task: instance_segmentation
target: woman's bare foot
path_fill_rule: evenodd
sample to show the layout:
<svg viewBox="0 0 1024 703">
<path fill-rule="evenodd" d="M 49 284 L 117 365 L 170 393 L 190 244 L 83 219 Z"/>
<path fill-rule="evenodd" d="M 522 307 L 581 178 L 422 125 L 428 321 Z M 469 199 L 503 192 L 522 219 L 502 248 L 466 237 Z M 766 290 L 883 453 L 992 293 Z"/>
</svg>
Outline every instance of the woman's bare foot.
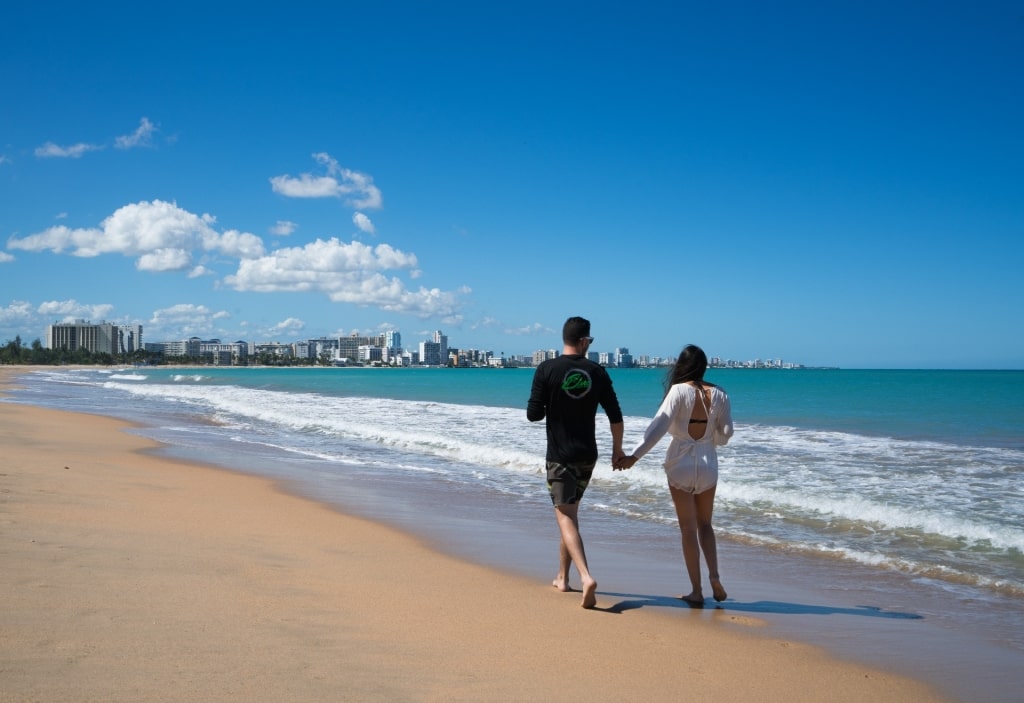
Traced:
<svg viewBox="0 0 1024 703">
<path fill-rule="evenodd" d="M 679 596 L 679 598 L 691 607 L 698 608 L 702 608 L 704 605 L 704 597 L 700 591 L 696 591 L 684 596 Z"/>
<path fill-rule="evenodd" d="M 710 578 L 711 584 L 715 601 L 720 602 L 727 600 L 727 594 L 718 577 Z"/>
<path fill-rule="evenodd" d="M 568 581 L 559 577 L 557 577 L 553 580 L 552 585 L 553 587 L 561 592 L 573 592 L 575 591 L 568 582 Z"/>
<path fill-rule="evenodd" d="M 596 597 L 597 581 L 591 580 L 588 582 L 584 582 L 582 591 L 583 595 L 581 603 L 581 606 L 586 609 L 592 609 L 596 604 Z"/>
</svg>

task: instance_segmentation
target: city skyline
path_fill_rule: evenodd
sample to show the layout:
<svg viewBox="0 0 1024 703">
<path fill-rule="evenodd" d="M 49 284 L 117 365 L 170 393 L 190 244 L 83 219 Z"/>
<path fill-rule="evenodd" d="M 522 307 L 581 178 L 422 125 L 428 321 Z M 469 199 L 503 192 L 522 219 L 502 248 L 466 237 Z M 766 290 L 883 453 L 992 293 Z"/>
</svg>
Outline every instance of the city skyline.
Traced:
<svg viewBox="0 0 1024 703">
<path fill-rule="evenodd" d="M 1024 368 L 1024 332 L 1014 323 L 1024 302 L 1018 269 L 1024 258 L 1024 206 L 1019 185 L 1024 153 L 1024 96 L 1016 87 L 1024 60 L 1024 24 L 1017 4 L 992 0 L 966 5 L 904 3 L 841 7 L 803 1 L 718 6 L 688 2 L 429 5 L 415 3 L 276 6 L 249 17 L 240 32 L 235 8 L 188 2 L 175 14 L 117 0 L 97 8 L 59 0 L 8 7 L 0 31 L 0 90 L 9 100 L 0 120 L 0 340 L 39 335 L 52 321 L 80 317 L 143 325 L 153 338 L 267 339 L 442 329 L 485 348 L 516 355 L 559 344 L 561 325 L 569 315 L 588 317 L 598 340 L 630 340 L 630 346 L 666 358 L 691 342 L 722 358 L 800 358 L 807 365 L 849 368 Z"/>
<path fill-rule="evenodd" d="M 557 347 L 539 348 L 527 354 L 510 354 L 472 346 L 450 345 L 448 336 L 440 329 L 410 346 L 403 346 L 401 332 L 397 330 L 378 335 L 364 336 L 354 334 L 341 337 L 324 336 L 286 341 L 276 340 L 255 341 L 192 337 L 185 339 L 146 341 L 142 325 L 127 325 L 78 319 L 48 325 L 43 339 L 20 343 L 23 348 L 32 348 L 38 340 L 45 349 L 72 351 L 83 349 L 89 352 L 128 357 L 139 351 L 173 357 L 208 357 L 211 363 L 246 364 L 261 356 L 310 360 L 325 364 L 329 362 L 358 364 L 379 362 L 385 365 L 498 365 L 535 366 L 545 359 L 557 357 L 563 351 Z M 604 365 L 622 367 L 671 365 L 676 357 L 631 353 L 628 346 L 620 345 L 608 350 L 594 349 L 587 356 Z M 801 363 L 772 357 L 741 360 L 711 356 L 708 367 L 725 368 L 805 368 Z"/>
</svg>

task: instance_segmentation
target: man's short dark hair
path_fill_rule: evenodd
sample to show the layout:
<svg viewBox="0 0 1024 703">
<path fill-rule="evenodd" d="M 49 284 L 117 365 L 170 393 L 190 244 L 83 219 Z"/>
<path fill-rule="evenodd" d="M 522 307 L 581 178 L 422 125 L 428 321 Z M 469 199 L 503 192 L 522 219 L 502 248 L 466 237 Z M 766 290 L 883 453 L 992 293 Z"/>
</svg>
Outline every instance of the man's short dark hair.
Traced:
<svg viewBox="0 0 1024 703">
<path fill-rule="evenodd" d="M 590 321 L 581 317 L 575 316 L 567 319 L 564 325 L 562 334 L 564 343 L 573 345 L 577 343 L 582 339 L 590 336 Z"/>
</svg>

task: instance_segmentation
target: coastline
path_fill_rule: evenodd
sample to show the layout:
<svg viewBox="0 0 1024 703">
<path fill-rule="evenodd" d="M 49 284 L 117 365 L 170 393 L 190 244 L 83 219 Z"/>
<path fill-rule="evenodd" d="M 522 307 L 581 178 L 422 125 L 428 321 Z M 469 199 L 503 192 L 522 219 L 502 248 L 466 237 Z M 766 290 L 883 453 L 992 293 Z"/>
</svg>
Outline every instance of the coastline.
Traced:
<svg viewBox="0 0 1024 703">
<path fill-rule="evenodd" d="M 760 619 L 725 611 L 635 608 L 613 594 L 598 593 L 598 611 L 581 610 L 577 595 L 557 593 L 546 584 L 439 553 L 411 535 L 288 493 L 272 481 L 210 466 L 159 457 L 156 443 L 129 433 L 126 421 L 15 404 L 0 404 L 0 445 L 5 456 L 0 503 L 5 593 L 0 665 L 5 683 L 4 700 L 161 700 L 191 697 L 213 700 L 522 700 L 545 698 L 566 687 L 596 700 L 678 700 L 680 692 L 717 699 L 950 701 L 919 681 L 838 660 L 815 647 L 767 635 Z M 0 389 L 19 371 L 0 369 Z"/>
</svg>

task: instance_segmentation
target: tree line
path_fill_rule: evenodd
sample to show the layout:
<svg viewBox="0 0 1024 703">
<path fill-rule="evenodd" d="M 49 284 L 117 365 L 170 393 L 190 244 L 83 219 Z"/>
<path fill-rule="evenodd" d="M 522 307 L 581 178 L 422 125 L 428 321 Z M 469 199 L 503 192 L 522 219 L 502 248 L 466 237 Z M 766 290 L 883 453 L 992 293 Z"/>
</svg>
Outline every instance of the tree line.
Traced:
<svg viewBox="0 0 1024 703">
<path fill-rule="evenodd" d="M 142 350 L 126 354 L 116 354 L 93 352 L 83 349 L 70 350 L 66 348 L 50 349 L 44 347 L 40 339 L 36 338 L 29 346 L 24 345 L 20 336 L 16 336 L 14 340 L 7 341 L 0 349 L 0 365 L 92 365 L 141 364 L 162 362 L 160 355 L 148 353 Z"/>
</svg>

